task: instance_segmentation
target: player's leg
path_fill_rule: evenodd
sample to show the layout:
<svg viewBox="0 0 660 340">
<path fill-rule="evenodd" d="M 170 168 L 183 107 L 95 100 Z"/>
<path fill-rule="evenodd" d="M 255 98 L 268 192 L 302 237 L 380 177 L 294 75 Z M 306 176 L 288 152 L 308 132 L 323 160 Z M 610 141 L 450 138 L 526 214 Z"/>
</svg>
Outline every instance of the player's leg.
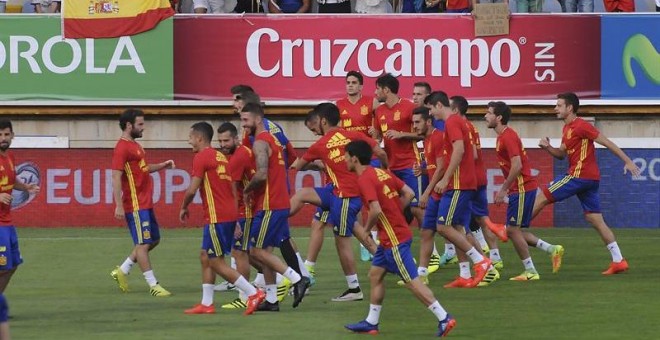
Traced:
<svg viewBox="0 0 660 340">
<path fill-rule="evenodd" d="M 0 247 L 3 251 L 0 251 L 0 258 L 5 260 L 0 261 L 0 294 L 4 292 L 17 268 L 23 261 L 19 247 L 18 238 L 15 227 L 10 226 L 0 228 Z"/>
<path fill-rule="evenodd" d="M 363 294 L 360 288 L 352 245 L 353 230 L 362 206 L 360 198 L 354 197 L 352 198 L 336 198 L 330 211 L 330 220 L 333 225 L 333 230 L 335 237 L 335 244 L 342 269 L 344 273 L 348 287 L 342 294 L 331 299 L 335 302 L 350 301 L 357 301 L 363 299 Z"/>
<path fill-rule="evenodd" d="M 310 238 L 308 248 L 307 257 L 304 264 L 310 274 L 310 278 L 313 286 L 315 279 L 315 268 L 316 262 L 324 241 L 324 228 L 328 218 L 329 212 L 318 208 L 313 218 L 310 229 Z"/>
<path fill-rule="evenodd" d="M 368 274 L 370 281 L 370 301 L 369 312 L 366 319 L 356 323 L 345 325 L 345 328 L 356 333 L 378 334 L 378 327 L 380 315 L 385 294 L 385 287 L 383 280 L 387 272 L 388 262 L 385 255 L 386 250 L 380 247 L 379 247 L 374 256 L 371 267 Z"/>
</svg>

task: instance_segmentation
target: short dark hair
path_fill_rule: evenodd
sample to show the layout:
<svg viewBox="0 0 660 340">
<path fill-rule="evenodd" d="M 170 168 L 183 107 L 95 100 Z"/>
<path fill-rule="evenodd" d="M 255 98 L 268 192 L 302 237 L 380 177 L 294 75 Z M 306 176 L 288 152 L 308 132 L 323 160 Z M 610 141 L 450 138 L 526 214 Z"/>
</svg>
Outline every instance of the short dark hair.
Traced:
<svg viewBox="0 0 660 340">
<path fill-rule="evenodd" d="M 253 88 L 251 86 L 242 84 L 237 84 L 239 85 L 232 86 L 230 90 L 233 96 L 234 95 L 240 94 L 244 92 L 255 92 Z"/>
<path fill-rule="evenodd" d="M 430 110 L 426 107 L 422 106 L 420 107 L 416 107 L 413 111 L 413 115 L 421 115 L 421 118 L 426 121 L 431 120 L 432 118 L 430 114 Z"/>
<path fill-rule="evenodd" d="M 191 126 L 192 131 L 201 135 L 205 141 L 209 142 L 212 140 L 214 132 L 212 127 L 210 123 L 204 122 L 197 122 Z"/>
<path fill-rule="evenodd" d="M 577 114 L 580 106 L 578 97 L 575 93 L 571 92 L 564 92 L 566 93 L 561 93 L 557 95 L 558 100 L 559 99 L 563 99 L 565 102 L 566 106 L 570 106 L 569 105 L 573 107 L 573 111 L 576 115 Z"/>
<path fill-rule="evenodd" d="M 119 125 L 122 131 L 126 129 L 127 123 L 135 124 L 136 117 L 144 117 L 144 113 L 142 110 L 133 108 L 129 108 L 124 111 L 121 115 L 119 121 Z"/>
<path fill-rule="evenodd" d="M 468 102 L 465 97 L 461 96 L 453 96 L 450 98 L 451 102 L 451 108 L 453 109 L 457 109 L 461 115 L 465 116 L 467 113 L 469 105 Z"/>
<path fill-rule="evenodd" d="M 348 72 L 345 78 L 346 79 L 351 76 L 357 78 L 360 85 L 363 85 L 364 81 L 363 75 L 357 71 L 352 70 Z"/>
<path fill-rule="evenodd" d="M 340 115 L 338 107 L 333 103 L 327 102 L 325 103 L 321 103 L 314 107 L 313 111 L 317 112 L 320 118 L 325 118 L 330 126 L 338 126 L 340 119 Z"/>
<path fill-rule="evenodd" d="M 245 92 L 240 92 L 237 97 L 237 99 L 242 100 L 244 104 L 253 103 L 263 106 L 263 104 L 261 101 L 260 96 L 256 93 L 252 91 L 243 91 Z"/>
<path fill-rule="evenodd" d="M 238 135 L 238 131 L 235 125 L 229 122 L 224 122 L 218 127 L 217 131 L 219 135 L 226 132 L 230 132 L 231 137 L 237 137 Z"/>
<path fill-rule="evenodd" d="M 497 116 L 501 116 L 501 122 L 503 125 L 507 125 L 512 113 L 510 108 L 505 102 L 501 101 L 492 101 L 488 103 L 488 108 L 493 108 L 493 113 Z"/>
<path fill-rule="evenodd" d="M 362 140 L 355 140 L 346 145 L 346 150 L 347 154 L 351 157 L 357 157 L 361 165 L 369 165 L 371 161 L 372 155 L 372 149 L 370 145 L 366 141 Z"/>
<path fill-rule="evenodd" d="M 444 106 L 449 107 L 450 105 L 448 96 L 445 92 L 441 91 L 435 91 L 430 94 L 430 95 L 426 97 L 425 103 L 427 103 L 433 106 L 437 105 L 437 103 L 441 103 Z"/>
<path fill-rule="evenodd" d="M 10 132 L 13 133 L 13 126 L 10 120 L 8 119 L 3 119 L 5 118 L 1 119 L 0 120 L 0 130 L 3 130 L 9 128 Z"/>
<path fill-rule="evenodd" d="M 381 76 L 377 78 L 376 83 L 377 86 L 381 88 L 388 88 L 392 93 L 397 94 L 398 94 L 399 87 L 399 83 L 398 79 L 388 72 L 387 74 Z"/>
<path fill-rule="evenodd" d="M 310 110 L 307 114 L 305 118 L 304 123 L 307 124 L 316 119 L 319 119 L 320 115 L 319 114 L 316 110 Z"/>
<path fill-rule="evenodd" d="M 265 116 L 263 107 L 259 104 L 255 103 L 246 103 L 246 105 L 242 108 L 241 112 L 249 112 L 255 115 L 263 117 Z"/>
<path fill-rule="evenodd" d="M 414 87 L 421 87 L 425 88 L 426 92 L 430 94 L 432 91 L 432 89 L 429 83 L 425 82 L 416 82 L 415 84 L 414 82 Z"/>
</svg>

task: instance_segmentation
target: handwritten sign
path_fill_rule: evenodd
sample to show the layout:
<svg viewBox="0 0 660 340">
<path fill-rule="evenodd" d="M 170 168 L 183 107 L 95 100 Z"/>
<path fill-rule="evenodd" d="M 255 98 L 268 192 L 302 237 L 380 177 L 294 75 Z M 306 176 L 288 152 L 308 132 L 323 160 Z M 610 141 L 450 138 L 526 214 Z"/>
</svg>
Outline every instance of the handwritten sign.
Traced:
<svg viewBox="0 0 660 340">
<path fill-rule="evenodd" d="M 509 9 L 507 4 L 503 3 L 487 3 L 485 4 L 476 4 L 474 9 L 475 23 L 475 37 L 486 36 L 509 35 Z"/>
</svg>

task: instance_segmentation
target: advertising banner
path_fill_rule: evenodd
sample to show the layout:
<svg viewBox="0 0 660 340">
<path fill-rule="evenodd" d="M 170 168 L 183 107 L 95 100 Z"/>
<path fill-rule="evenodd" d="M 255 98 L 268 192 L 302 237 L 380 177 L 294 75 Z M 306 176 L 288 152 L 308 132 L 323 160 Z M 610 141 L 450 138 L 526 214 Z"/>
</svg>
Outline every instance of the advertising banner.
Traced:
<svg viewBox="0 0 660 340">
<path fill-rule="evenodd" d="M 125 222 L 113 218 L 114 206 L 112 192 L 111 166 L 112 149 L 63 149 L 59 150 L 35 149 L 15 149 L 14 153 L 17 161 L 17 174 L 21 181 L 29 183 L 38 183 L 41 188 L 40 194 L 32 195 L 15 190 L 14 195 L 12 215 L 15 225 L 29 227 L 95 227 L 124 226 Z M 184 227 L 201 226 L 203 222 L 203 213 L 201 207 L 201 200 L 198 194 L 190 208 L 191 219 L 184 223 L 179 222 L 178 215 L 183 195 L 189 184 L 193 153 L 186 149 L 146 149 L 147 163 L 157 163 L 171 158 L 175 161 L 177 168 L 153 173 L 155 211 L 159 224 L 164 227 Z M 491 203 L 496 192 L 504 181 L 496 162 L 496 158 L 493 150 L 485 150 L 484 154 L 489 180 L 488 196 Z M 534 160 L 533 171 L 538 174 L 540 183 L 548 183 L 552 177 L 552 161 L 546 153 L 539 150 L 529 150 L 529 155 Z M 296 190 L 302 187 L 321 186 L 323 182 L 321 173 L 314 171 L 289 172 L 290 189 Z M 307 206 L 290 221 L 291 226 L 309 226 L 315 207 Z M 553 226 L 552 209 L 548 209 L 535 220 L 535 226 Z M 505 205 L 499 206 L 491 205 L 491 216 L 493 220 L 502 223 L 505 219 Z M 299 154 L 305 151 L 298 149 Z"/>
<path fill-rule="evenodd" d="M 602 98 L 655 99 L 660 98 L 660 16 L 653 14 L 647 15 L 627 15 L 605 16 L 601 19 L 602 29 L 602 57 L 601 68 L 602 94 Z"/>
<path fill-rule="evenodd" d="M 561 16 L 512 16 L 510 23 L 510 34 L 505 36 L 474 38 L 474 20 L 468 16 L 370 16 L 352 15 L 322 16 L 309 14 L 302 16 L 235 16 L 204 18 L 183 17 L 177 19 L 174 38 L 175 94 L 176 99 L 228 99 L 230 86 L 237 84 L 250 84 L 265 100 L 321 100 L 336 99 L 345 95 L 344 78 L 349 70 L 358 70 L 365 76 L 365 93 L 373 93 L 377 77 L 388 71 L 400 79 L 400 94 L 407 97 L 416 81 L 426 81 L 435 89 L 441 89 L 452 95 L 459 94 L 471 99 L 554 99 L 559 92 L 572 91 L 584 98 L 598 98 L 600 94 L 600 17 L 591 15 Z"/>
<path fill-rule="evenodd" d="M 164 20 L 156 29 L 139 35 L 110 39 L 61 39 L 61 18 L 48 16 L 3 16 L 0 21 L 0 100 L 171 100 L 173 90 L 172 41 L 173 19 Z"/>
</svg>

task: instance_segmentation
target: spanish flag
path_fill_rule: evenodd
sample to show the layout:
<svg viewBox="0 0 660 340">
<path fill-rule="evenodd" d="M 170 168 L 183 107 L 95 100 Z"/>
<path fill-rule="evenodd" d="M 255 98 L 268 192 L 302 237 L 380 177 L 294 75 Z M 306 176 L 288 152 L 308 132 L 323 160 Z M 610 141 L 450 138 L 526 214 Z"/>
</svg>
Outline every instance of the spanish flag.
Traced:
<svg viewBox="0 0 660 340">
<path fill-rule="evenodd" d="M 173 11 L 168 0 L 63 0 L 62 5 L 63 34 L 64 38 L 110 38 L 133 35 L 153 29 L 159 22 L 174 15 Z"/>
</svg>

